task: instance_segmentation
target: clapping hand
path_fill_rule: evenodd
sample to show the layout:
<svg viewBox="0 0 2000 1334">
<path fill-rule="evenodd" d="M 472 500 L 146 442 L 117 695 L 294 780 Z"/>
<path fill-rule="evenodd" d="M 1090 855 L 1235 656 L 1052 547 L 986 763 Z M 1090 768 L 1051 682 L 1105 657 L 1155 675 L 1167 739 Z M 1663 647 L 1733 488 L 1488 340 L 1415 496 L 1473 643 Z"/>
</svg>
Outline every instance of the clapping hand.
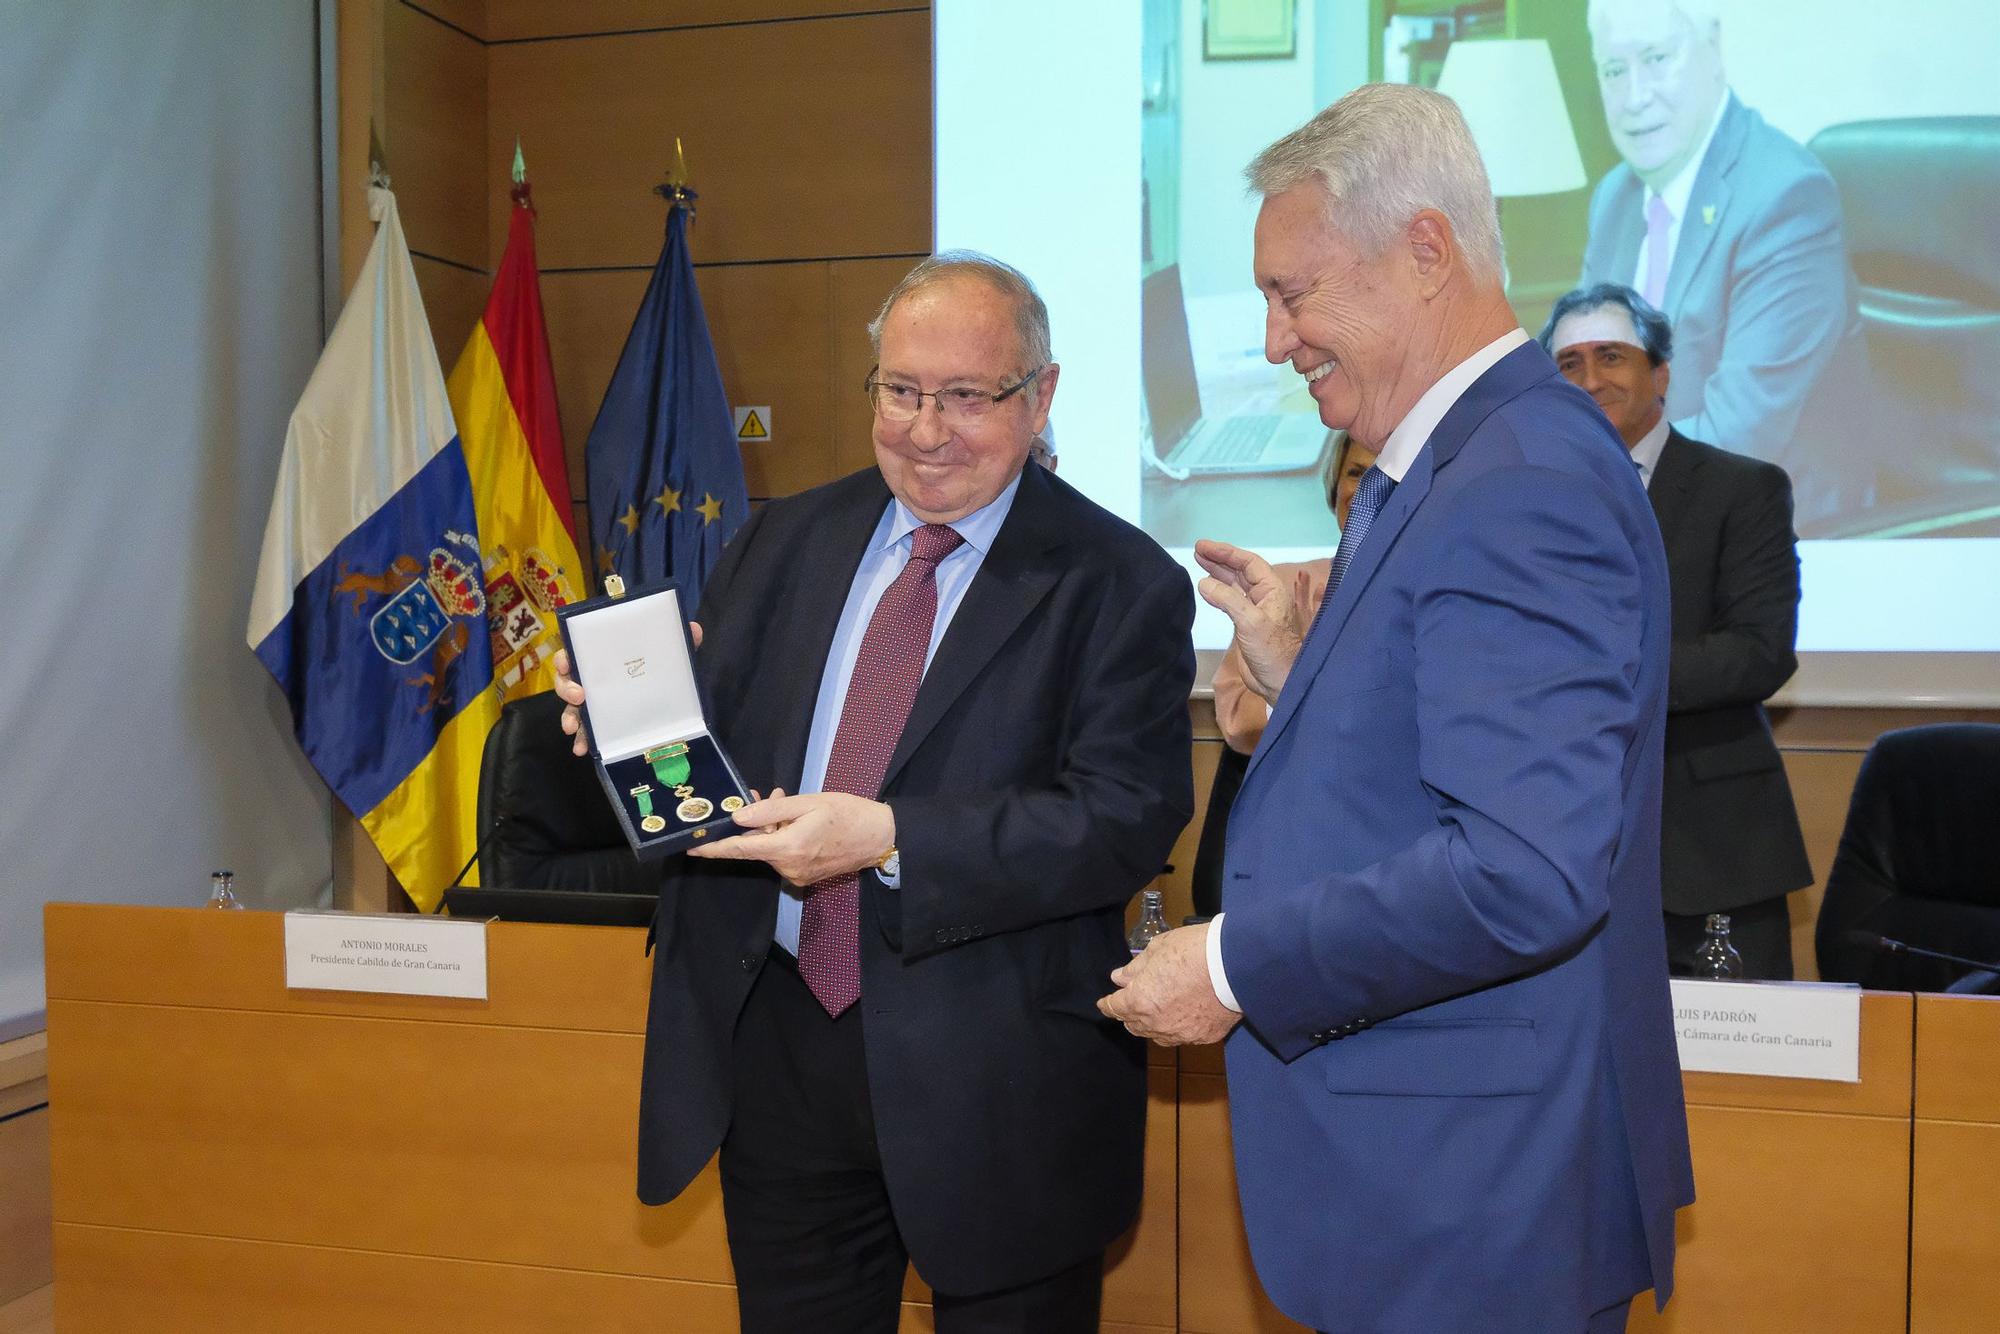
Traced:
<svg viewBox="0 0 2000 1334">
<path fill-rule="evenodd" d="M 1220 541 L 1200 540 L 1194 547 L 1195 559 L 1209 575 L 1197 587 L 1203 599 L 1229 616 L 1235 628 L 1235 644 L 1243 658 L 1245 682 L 1267 701 L 1275 701 L 1302 646 L 1310 616 L 1302 608 L 1310 603 L 1309 579 L 1286 581 L 1258 554 Z"/>
</svg>

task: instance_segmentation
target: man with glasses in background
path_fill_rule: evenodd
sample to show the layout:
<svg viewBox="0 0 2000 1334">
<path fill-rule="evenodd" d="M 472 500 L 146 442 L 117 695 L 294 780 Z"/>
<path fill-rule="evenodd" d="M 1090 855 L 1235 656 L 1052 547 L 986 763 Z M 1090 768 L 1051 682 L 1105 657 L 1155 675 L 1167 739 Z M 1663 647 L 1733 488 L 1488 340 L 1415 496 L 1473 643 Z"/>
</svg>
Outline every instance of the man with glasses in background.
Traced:
<svg viewBox="0 0 2000 1334">
<path fill-rule="evenodd" d="M 1816 386 L 1858 374 L 1862 365 L 1855 283 L 1849 265 L 1838 187 L 1815 156 L 1733 95 L 1724 68 L 1719 0 L 1589 0 L 1587 22 L 1608 128 L 1623 162 L 1605 175 L 1592 194 L 1581 284 L 1625 283 L 1668 316 L 1679 349 L 1665 411 L 1677 431 L 1786 467 L 1798 488 L 1801 519 L 1823 518 L 1866 502 L 1873 465 L 1843 431 L 1806 419 Z"/>
<path fill-rule="evenodd" d="M 1152 541 L 1028 460 L 1058 387 L 1044 304 L 1021 273 L 986 257 L 958 251 L 925 260 L 892 291 L 870 328 L 878 363 L 868 380 L 877 467 L 760 509 L 733 539 L 704 593 L 697 665 L 713 725 L 748 780 L 774 792 L 736 813 L 744 832 L 673 863 L 663 886 L 641 1100 L 640 1196 L 656 1204 L 679 1194 L 719 1148 L 726 1221 L 745 1331 L 895 1331 L 906 1261 L 934 1288 L 938 1331 L 1096 1331 L 1104 1249 L 1137 1219 L 1147 1083 L 1143 1047 L 1094 1007 L 1108 972 L 1126 960 L 1125 906 L 1157 873 L 1192 809 L 1189 713 L 1193 598 L 1187 574 Z M 583 693 L 567 676 L 558 687 L 573 706 Z"/>
</svg>

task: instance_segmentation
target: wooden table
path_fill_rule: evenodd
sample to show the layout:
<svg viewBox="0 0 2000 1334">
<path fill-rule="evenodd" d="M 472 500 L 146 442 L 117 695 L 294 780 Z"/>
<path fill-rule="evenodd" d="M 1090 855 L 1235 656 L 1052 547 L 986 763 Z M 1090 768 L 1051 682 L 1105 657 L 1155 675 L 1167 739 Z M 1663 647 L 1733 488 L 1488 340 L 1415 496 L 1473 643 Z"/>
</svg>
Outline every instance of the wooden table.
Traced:
<svg viewBox="0 0 2000 1334">
<path fill-rule="evenodd" d="M 734 1297 L 713 1167 L 673 1205 L 649 1210 L 634 1198 L 634 1127 L 647 970 L 637 930 L 494 923 L 490 932 L 487 1002 L 285 990 L 280 915 L 51 904 L 46 913 L 57 1317 L 64 1330 L 376 1330 L 733 1330 Z M 2000 1304 L 2000 1230 L 1989 1222 L 2000 1191 L 2000 999 L 1864 995 L 1860 1084 L 1709 1075 L 1685 1077 L 1700 1201 L 1680 1217 L 1679 1293 L 1665 1318 L 1642 1302 L 1633 1328 L 1690 1331 L 1948 1331 L 1986 1329 Z M 1256 1285 L 1237 1208 L 1220 1052 L 1155 1053 L 1144 1212 L 1114 1252 L 1106 1283 L 1106 1330 L 1295 1331 Z M 928 1293 L 912 1275 L 902 1328 L 931 1329 Z"/>
</svg>

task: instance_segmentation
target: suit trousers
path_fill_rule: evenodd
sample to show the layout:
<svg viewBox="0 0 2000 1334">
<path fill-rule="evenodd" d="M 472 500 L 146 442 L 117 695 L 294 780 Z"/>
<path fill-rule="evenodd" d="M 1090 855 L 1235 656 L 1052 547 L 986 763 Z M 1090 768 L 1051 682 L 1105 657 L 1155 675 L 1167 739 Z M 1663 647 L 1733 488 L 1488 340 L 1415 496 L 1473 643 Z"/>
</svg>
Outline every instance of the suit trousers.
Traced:
<svg viewBox="0 0 2000 1334">
<path fill-rule="evenodd" d="M 831 1019 L 804 983 L 793 955 L 775 945 L 745 1004 L 733 1041 L 734 1116 L 719 1156 L 725 1218 L 744 1334 L 894 1334 L 908 1257 L 894 1219 L 878 1150 L 867 1076 L 860 1003 Z M 1036 1282 L 995 1294 L 934 1294 L 938 1334 L 1064 1334 L 1097 1330 L 1101 1298 L 1102 1254 Z"/>
<path fill-rule="evenodd" d="M 1730 942 L 1742 958 L 1744 980 L 1794 980 L 1790 919 L 1785 896 L 1730 909 L 1731 929 Z M 1664 913 L 1670 975 L 1681 977 L 1693 976 L 1694 957 L 1706 934 L 1706 915 Z"/>
</svg>

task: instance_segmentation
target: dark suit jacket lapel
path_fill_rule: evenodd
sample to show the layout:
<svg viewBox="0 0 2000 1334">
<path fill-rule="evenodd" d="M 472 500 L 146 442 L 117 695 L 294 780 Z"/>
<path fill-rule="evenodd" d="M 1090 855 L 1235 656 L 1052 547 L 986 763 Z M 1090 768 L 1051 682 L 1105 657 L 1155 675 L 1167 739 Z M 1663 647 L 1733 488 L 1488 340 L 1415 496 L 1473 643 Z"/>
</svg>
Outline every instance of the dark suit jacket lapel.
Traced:
<svg viewBox="0 0 2000 1334">
<path fill-rule="evenodd" d="M 1303 646 L 1245 774 L 1246 782 L 1267 750 L 1293 718 L 1305 690 L 1318 673 L 1358 601 L 1428 491 L 1436 473 L 1450 464 L 1475 428 L 1496 409 L 1534 383 L 1556 373 L 1552 360 L 1532 341 L 1514 349 L 1479 377 L 1445 414 L 1380 513 Z"/>
<path fill-rule="evenodd" d="M 1674 534 L 1685 511 L 1694 477 L 1700 465 L 1700 459 L 1685 437 L 1671 428 L 1646 492 L 1666 544 L 1671 548 Z"/>
<path fill-rule="evenodd" d="M 783 649 L 794 666 L 785 675 L 783 691 L 774 710 L 775 734 L 780 739 L 775 781 L 795 792 L 801 775 L 820 685 L 839 621 L 868 542 L 891 497 L 879 474 L 872 474 L 873 484 L 858 478 L 852 496 L 842 497 L 826 518 L 825 540 L 787 573 L 797 580 L 798 616 L 788 629 Z"/>
<path fill-rule="evenodd" d="M 1664 310 L 1678 314 L 1685 296 L 1710 251 L 1716 234 L 1725 220 L 1732 191 L 1728 178 L 1739 156 L 1748 133 L 1750 112 L 1729 92 L 1720 123 L 1697 174 L 1680 230 L 1664 296 Z"/>
<path fill-rule="evenodd" d="M 1025 469 L 1012 506 L 956 612 L 927 669 L 882 785 L 886 792 L 904 764 L 1055 583 L 1061 566 L 1047 554 L 1066 539 L 1059 520 L 1058 484 L 1041 467 L 1030 465 Z"/>
</svg>

